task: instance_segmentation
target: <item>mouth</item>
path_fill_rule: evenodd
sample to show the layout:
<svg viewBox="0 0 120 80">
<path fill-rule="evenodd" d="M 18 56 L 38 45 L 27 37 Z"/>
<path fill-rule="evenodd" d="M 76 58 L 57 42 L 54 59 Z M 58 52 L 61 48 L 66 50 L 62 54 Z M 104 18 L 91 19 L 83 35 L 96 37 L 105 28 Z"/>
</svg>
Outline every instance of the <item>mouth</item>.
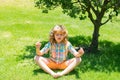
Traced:
<svg viewBox="0 0 120 80">
<path fill-rule="evenodd" d="M 61 40 L 63 38 L 58 38 L 56 39 Z"/>
</svg>

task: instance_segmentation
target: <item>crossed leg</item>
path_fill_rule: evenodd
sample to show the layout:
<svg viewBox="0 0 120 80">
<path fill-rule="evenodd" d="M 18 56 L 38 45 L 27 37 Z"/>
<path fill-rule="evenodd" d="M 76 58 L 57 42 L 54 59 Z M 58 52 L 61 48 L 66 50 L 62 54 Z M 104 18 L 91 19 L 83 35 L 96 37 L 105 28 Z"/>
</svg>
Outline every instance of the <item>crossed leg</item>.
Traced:
<svg viewBox="0 0 120 80">
<path fill-rule="evenodd" d="M 68 73 L 74 69 L 81 61 L 81 58 L 73 58 L 69 60 L 68 60 L 65 62 L 67 66 L 62 72 L 55 73 L 54 71 L 47 66 L 48 60 L 48 58 L 46 58 L 39 56 L 35 56 L 34 59 L 37 64 L 46 72 L 53 76 L 55 78 L 62 76 Z"/>
<path fill-rule="evenodd" d="M 53 70 L 48 67 L 46 63 L 48 62 L 48 58 L 46 58 L 39 56 L 35 56 L 34 59 L 35 61 L 39 66 L 40 67 L 46 72 L 53 76 L 55 79 L 57 76 L 57 75 Z"/>
<path fill-rule="evenodd" d="M 71 71 L 81 62 L 81 58 L 73 58 L 71 59 L 67 61 L 66 60 L 66 65 L 68 65 L 62 72 L 58 72 L 57 74 L 59 76 L 57 77 L 62 76 L 69 73 Z"/>
</svg>

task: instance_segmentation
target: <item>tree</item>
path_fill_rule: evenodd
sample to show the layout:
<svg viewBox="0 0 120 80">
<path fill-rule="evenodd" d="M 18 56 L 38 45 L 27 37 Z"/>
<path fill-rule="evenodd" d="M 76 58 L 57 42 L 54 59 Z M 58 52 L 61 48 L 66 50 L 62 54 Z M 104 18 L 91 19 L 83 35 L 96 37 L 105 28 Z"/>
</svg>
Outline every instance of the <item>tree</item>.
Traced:
<svg viewBox="0 0 120 80">
<path fill-rule="evenodd" d="M 78 17 L 81 19 L 85 19 L 86 17 L 86 13 L 88 17 L 92 23 L 93 23 L 94 27 L 92 38 L 92 40 L 88 50 L 91 52 L 97 51 L 98 49 L 98 39 L 100 35 L 99 32 L 101 26 L 105 24 L 109 21 L 111 20 L 114 15 L 118 16 L 120 7 L 120 0 L 35 0 L 36 6 L 40 8 L 41 9 L 43 9 L 43 12 L 48 12 L 48 10 L 51 10 L 56 8 L 60 6 L 61 6 L 62 10 L 63 8 L 63 13 L 64 13 L 70 16 L 75 18 Z M 105 15 L 108 18 L 104 18 Z"/>
</svg>

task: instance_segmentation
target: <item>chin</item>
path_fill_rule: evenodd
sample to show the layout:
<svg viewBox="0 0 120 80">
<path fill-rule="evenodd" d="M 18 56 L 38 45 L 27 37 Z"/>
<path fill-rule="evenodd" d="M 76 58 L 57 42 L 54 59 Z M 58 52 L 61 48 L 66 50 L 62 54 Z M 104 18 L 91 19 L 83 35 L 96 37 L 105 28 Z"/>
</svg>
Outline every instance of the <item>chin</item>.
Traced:
<svg viewBox="0 0 120 80">
<path fill-rule="evenodd" d="M 63 41 L 57 41 L 57 43 L 61 43 Z"/>
</svg>

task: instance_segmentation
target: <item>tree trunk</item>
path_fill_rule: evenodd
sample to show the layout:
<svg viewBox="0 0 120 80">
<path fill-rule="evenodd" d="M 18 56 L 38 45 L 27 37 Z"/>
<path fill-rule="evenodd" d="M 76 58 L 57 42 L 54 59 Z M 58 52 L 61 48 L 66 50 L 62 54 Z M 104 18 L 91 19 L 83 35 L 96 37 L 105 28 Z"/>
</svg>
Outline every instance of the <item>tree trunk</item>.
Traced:
<svg viewBox="0 0 120 80">
<path fill-rule="evenodd" d="M 94 30 L 91 43 L 89 48 L 88 51 L 90 52 L 94 52 L 98 51 L 98 44 L 99 32 L 100 25 L 97 24 L 96 26 L 94 23 Z"/>
</svg>

